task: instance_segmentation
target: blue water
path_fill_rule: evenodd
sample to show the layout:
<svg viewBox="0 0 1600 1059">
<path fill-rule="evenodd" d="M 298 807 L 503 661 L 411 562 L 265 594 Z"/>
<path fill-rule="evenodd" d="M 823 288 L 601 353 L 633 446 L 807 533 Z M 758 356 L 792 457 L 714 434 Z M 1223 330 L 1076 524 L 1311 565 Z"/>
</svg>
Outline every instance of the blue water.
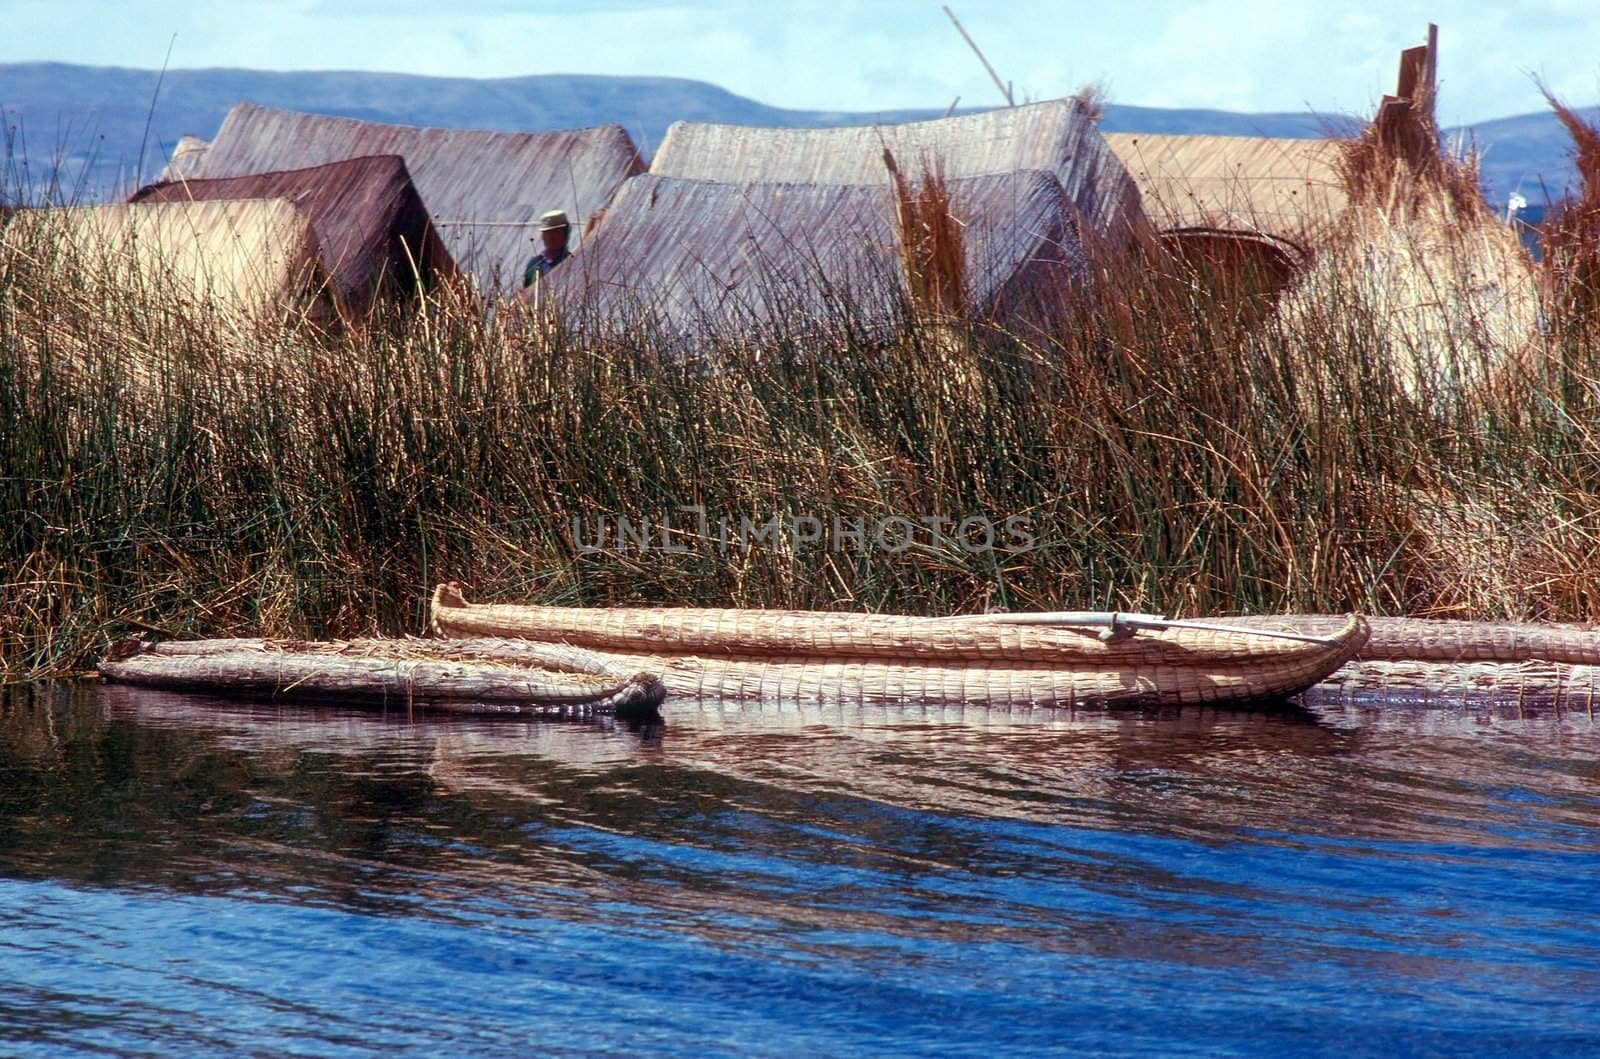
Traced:
<svg viewBox="0 0 1600 1059">
<path fill-rule="evenodd" d="M 1600 723 L 1585 713 L 1325 705 L 1275 714 L 668 707 L 666 725 L 445 721 L 293 707 L 247 706 L 113 688 L 57 686 L 15 691 L 0 707 L 0 1053 L 11 1055 L 1008 1054 L 1597 1054 L 1600 1040 Z"/>
</svg>

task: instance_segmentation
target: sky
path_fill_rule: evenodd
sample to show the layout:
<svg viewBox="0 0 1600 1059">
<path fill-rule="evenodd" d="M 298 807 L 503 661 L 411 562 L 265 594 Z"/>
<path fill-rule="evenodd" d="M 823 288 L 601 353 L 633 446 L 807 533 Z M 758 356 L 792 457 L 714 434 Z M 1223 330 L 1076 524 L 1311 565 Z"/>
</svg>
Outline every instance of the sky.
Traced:
<svg viewBox="0 0 1600 1059">
<path fill-rule="evenodd" d="M 914 0 L 842 3 L 765 0 L 267 0 L 128 0 L 0 0 L 0 62 L 54 61 L 157 69 L 170 57 L 171 68 L 340 69 L 473 77 L 568 73 L 686 77 L 706 81 L 764 103 L 789 108 L 853 111 L 999 104 L 1003 96 L 937 2 Z M 1146 0 L 1132 3 L 1103 0 L 948 1 L 1018 101 L 1058 97 L 1097 82 L 1111 102 L 1160 107 L 1366 114 L 1393 84 L 1400 49 L 1423 42 L 1429 20 L 1440 24 L 1440 120 L 1447 125 L 1544 110 L 1533 76 L 1576 107 L 1600 101 L 1600 0 L 1540 0 L 1524 5 L 1400 0 Z"/>
</svg>

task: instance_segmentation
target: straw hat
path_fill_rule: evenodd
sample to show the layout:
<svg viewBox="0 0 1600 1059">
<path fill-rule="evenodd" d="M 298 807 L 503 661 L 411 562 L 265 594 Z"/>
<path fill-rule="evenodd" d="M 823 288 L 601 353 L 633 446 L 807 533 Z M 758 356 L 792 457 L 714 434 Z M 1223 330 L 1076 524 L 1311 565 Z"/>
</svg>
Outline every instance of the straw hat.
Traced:
<svg viewBox="0 0 1600 1059">
<path fill-rule="evenodd" d="M 539 222 L 539 232 L 565 229 L 570 227 L 569 219 L 563 210 L 556 209 L 548 211 L 541 215 Z"/>
</svg>

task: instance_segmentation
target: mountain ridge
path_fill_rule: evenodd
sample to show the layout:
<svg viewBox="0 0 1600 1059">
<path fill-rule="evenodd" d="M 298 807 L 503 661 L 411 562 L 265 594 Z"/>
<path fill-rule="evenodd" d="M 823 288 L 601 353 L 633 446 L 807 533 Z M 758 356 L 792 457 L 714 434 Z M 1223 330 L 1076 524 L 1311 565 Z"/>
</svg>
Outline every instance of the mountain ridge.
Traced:
<svg viewBox="0 0 1600 1059">
<path fill-rule="evenodd" d="M 264 71 L 224 67 L 161 71 L 39 62 L 0 64 L 0 109 L 5 135 L 0 147 L 0 195 L 40 194 L 55 180 L 57 200 L 104 201 L 152 178 L 183 134 L 211 138 L 232 104 L 246 100 L 267 106 L 401 124 L 522 131 L 621 124 L 648 158 L 673 120 L 688 120 L 785 127 L 807 127 L 915 120 L 941 116 L 941 108 L 852 112 L 780 108 L 748 99 L 708 82 L 668 77 L 544 74 L 490 80 L 357 71 Z M 1534 201 L 1546 194 L 1553 199 L 1575 180 L 1570 140 L 1553 113 L 1515 115 L 1444 131 L 1446 136 L 1469 138 L 1480 149 L 1483 180 L 1492 202 L 1499 204 L 1514 190 Z M 1105 131 L 1305 138 L 1347 133 L 1360 125 L 1356 117 L 1310 112 L 1240 113 L 1207 108 L 1157 108 L 1108 103 L 1102 125 Z M 1600 120 L 1600 106 L 1579 110 L 1590 121 Z"/>
</svg>

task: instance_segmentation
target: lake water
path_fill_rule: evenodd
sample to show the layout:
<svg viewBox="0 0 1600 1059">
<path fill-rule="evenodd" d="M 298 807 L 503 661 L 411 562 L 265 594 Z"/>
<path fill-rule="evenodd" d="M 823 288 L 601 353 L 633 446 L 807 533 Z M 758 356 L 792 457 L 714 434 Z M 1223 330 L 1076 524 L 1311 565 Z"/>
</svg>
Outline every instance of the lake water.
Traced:
<svg viewBox="0 0 1600 1059">
<path fill-rule="evenodd" d="M 1159 1054 L 1536 1054 L 1600 1052 L 1600 721 L 1583 711 L 1438 704 L 1377 709 L 1337 700 L 1268 713 L 719 708 L 668 703 L 663 725 L 469 720 L 223 702 L 81 683 L 13 689 L 0 700 L 0 1054 L 364 1054 L 996 1055 L 1097 1052 Z"/>
</svg>

